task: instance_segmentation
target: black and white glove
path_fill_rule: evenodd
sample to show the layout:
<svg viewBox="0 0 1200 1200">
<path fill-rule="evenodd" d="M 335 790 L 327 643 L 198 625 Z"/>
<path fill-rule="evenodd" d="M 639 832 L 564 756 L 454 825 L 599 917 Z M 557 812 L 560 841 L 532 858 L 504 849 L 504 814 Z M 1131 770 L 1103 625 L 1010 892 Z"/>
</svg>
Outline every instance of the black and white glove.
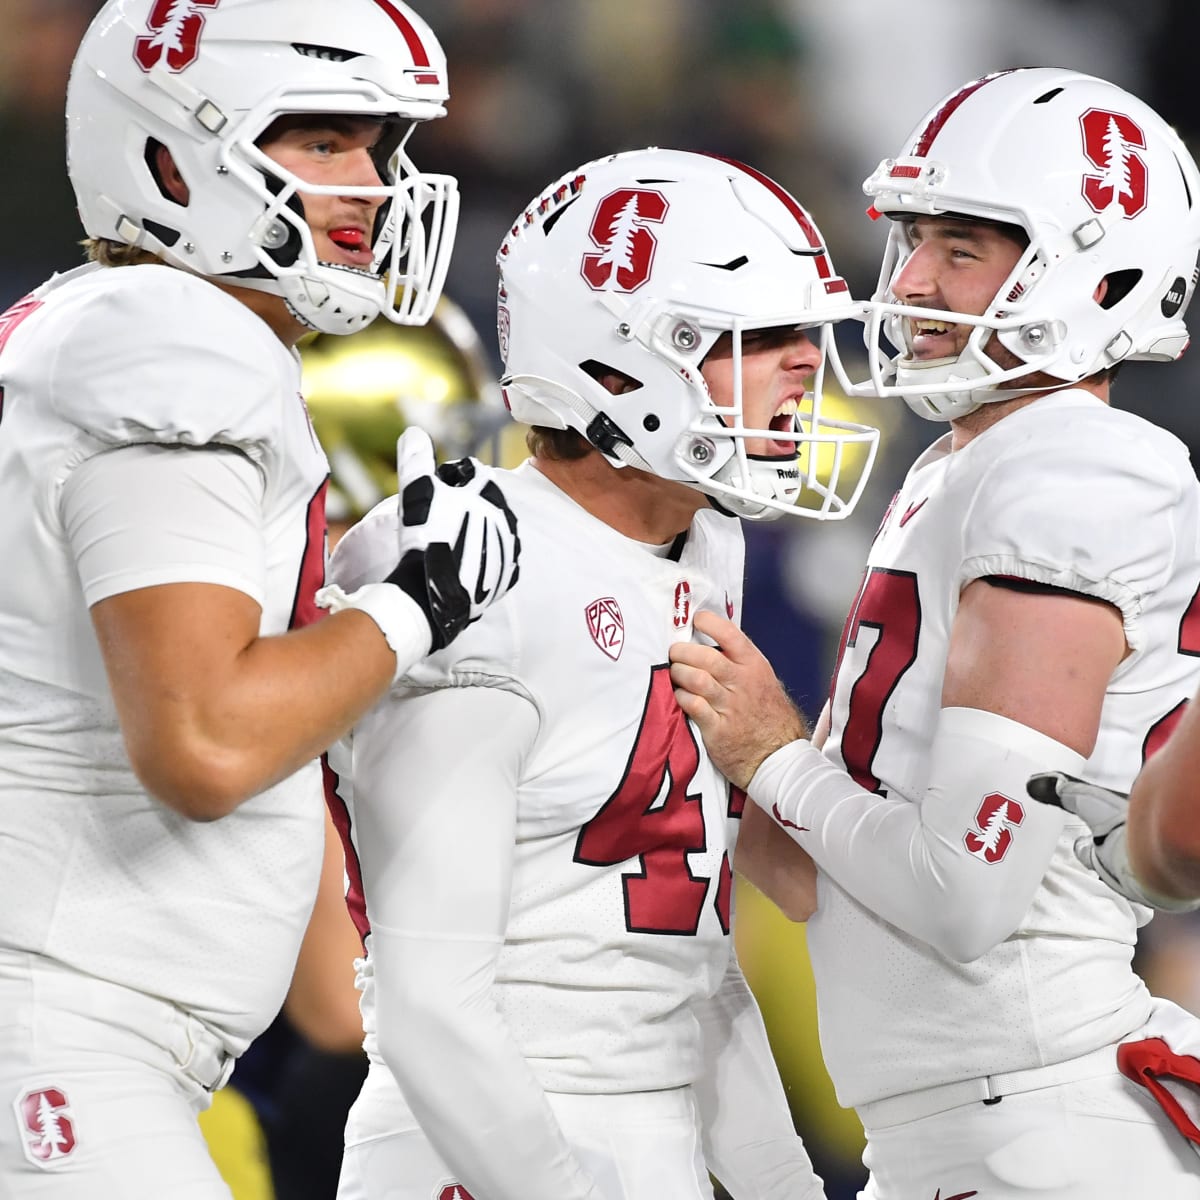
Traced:
<svg viewBox="0 0 1200 1200">
<path fill-rule="evenodd" d="M 332 584 L 317 594 L 317 603 L 333 612 L 352 607 L 368 614 L 380 628 L 397 659 L 396 679 L 427 654 L 445 647 L 516 583 L 519 573 L 520 542 L 516 518 L 497 483 L 483 475 L 475 459 L 466 458 L 436 466 L 432 443 L 425 431 L 410 426 L 397 442 L 397 458 L 400 493 L 398 504 L 398 565 L 382 582 L 364 584 L 349 594 Z"/>
<path fill-rule="evenodd" d="M 1190 911 L 1200 906 L 1200 900 L 1178 900 L 1158 895 L 1147 890 L 1134 875 L 1127 855 L 1126 826 L 1129 799 L 1127 794 L 1110 790 L 1061 772 L 1048 772 L 1031 776 L 1027 782 L 1027 792 L 1037 801 L 1059 807 L 1083 820 L 1091 831 L 1091 836 L 1082 836 L 1073 843 L 1076 856 L 1112 889 L 1133 902 L 1164 911 Z"/>
<path fill-rule="evenodd" d="M 418 603 L 431 627 L 433 651 L 442 649 L 512 587 L 518 578 L 520 545 L 516 518 L 495 480 L 484 480 L 474 459 L 464 458 L 435 467 L 432 443 L 424 430 L 408 429 L 396 445 L 400 486 L 399 565 L 385 581 L 396 585 Z"/>
</svg>

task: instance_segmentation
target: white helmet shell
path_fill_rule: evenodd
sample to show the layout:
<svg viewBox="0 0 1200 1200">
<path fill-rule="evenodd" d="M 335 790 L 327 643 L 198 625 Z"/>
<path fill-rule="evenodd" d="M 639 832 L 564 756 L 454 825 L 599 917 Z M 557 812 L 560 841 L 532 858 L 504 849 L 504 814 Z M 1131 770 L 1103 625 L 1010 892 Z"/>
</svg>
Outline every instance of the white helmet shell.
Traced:
<svg viewBox="0 0 1200 1200">
<path fill-rule="evenodd" d="M 110 0 L 89 25 L 73 65 L 67 99 L 68 169 L 87 234 L 145 248 L 170 263 L 207 277 L 284 296 L 299 319 L 324 332 L 349 334 L 381 314 L 400 324 L 421 324 L 429 317 L 443 285 L 457 221 L 458 194 L 453 178 L 417 172 L 404 147 L 413 123 L 443 116 L 448 93 L 445 55 L 428 25 L 399 0 L 360 0 L 299 4 L 289 0 Z M 267 158 L 255 143 L 279 116 L 307 113 L 379 118 L 396 124 L 390 161 L 378 163 L 385 186 L 355 189 L 355 194 L 384 200 L 373 236 L 374 267 L 362 270 L 319 261 L 297 192 L 332 195 L 346 189 L 308 185 Z M 165 196 L 147 159 L 155 142 L 168 148 L 190 192 L 186 206 Z"/>
<path fill-rule="evenodd" d="M 1034 391 L 1016 381 L 1038 371 L 1068 386 L 1126 359 L 1173 361 L 1189 344 L 1183 316 L 1194 289 L 1200 238 L 1200 172 L 1180 138 L 1149 106 L 1115 85 L 1067 69 L 1037 68 L 1003 71 L 968 84 L 937 104 L 910 135 L 903 156 L 885 159 L 863 186 L 875 210 L 894 219 L 868 325 L 867 344 L 872 378 L 854 389 L 859 394 L 900 395 L 921 415 L 942 421 L 964 415 L 984 403 Z M 908 355 L 907 319 L 948 315 L 900 305 L 890 287 L 911 252 L 905 221 L 923 215 L 950 215 L 1020 226 L 1030 243 L 982 315 L 949 313 L 954 322 L 975 326 L 957 358 L 923 363 Z M 993 334 L 1021 363 L 1003 370 L 985 349 Z M 889 359 L 879 349 L 880 330 L 900 353 Z M 1103 298 L 1095 299 L 1101 281 L 1108 282 Z"/>
<path fill-rule="evenodd" d="M 531 424 L 579 431 L 617 466 L 632 466 L 695 486 L 741 516 L 768 520 L 785 512 L 824 518 L 848 516 L 863 489 L 876 446 L 876 429 L 821 417 L 822 366 L 790 432 L 747 428 L 742 419 L 740 346 L 743 331 L 783 327 L 818 327 L 823 349 L 832 322 L 861 316 L 810 215 L 777 183 L 743 164 L 695 153 L 649 148 L 588 162 L 549 187 L 518 219 L 500 248 L 499 336 L 506 374 L 501 383 L 514 417 Z M 701 372 L 702 361 L 723 333 L 734 335 L 734 397 L 732 407 L 715 405 Z M 795 443 L 797 459 L 753 459 L 744 446 L 750 436 Z M 844 452 L 851 443 L 865 449 L 867 465 L 845 495 L 837 490 L 853 473 L 841 471 Z M 605 369 L 637 381 L 635 389 L 614 396 L 597 379 Z"/>
</svg>

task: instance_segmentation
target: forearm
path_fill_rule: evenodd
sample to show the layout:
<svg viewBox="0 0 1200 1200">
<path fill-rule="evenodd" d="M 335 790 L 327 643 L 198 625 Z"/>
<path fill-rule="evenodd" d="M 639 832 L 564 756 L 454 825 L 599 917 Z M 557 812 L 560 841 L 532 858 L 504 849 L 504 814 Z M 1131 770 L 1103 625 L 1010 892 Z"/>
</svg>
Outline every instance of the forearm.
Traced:
<svg viewBox="0 0 1200 1200">
<path fill-rule="evenodd" d="M 1018 801 L 1032 767 L 1052 761 L 1077 769 L 1083 760 L 1069 749 L 1031 730 L 978 710 L 944 709 L 932 750 L 929 785 L 919 804 L 867 792 L 807 742 L 795 742 L 768 758 L 751 782 L 748 795 L 780 824 L 844 890 L 888 922 L 958 961 L 972 961 L 1017 929 L 1053 855 L 1064 822 L 1062 813 Z"/>
<path fill-rule="evenodd" d="M 496 1007 L 491 987 L 496 944 L 413 935 L 375 927 L 372 932 L 372 954 L 379 997 L 378 1038 L 380 1051 L 432 1145 L 451 1170 L 473 1194 L 495 1200 L 600 1200 L 568 1145 L 539 1085 Z"/>
<path fill-rule="evenodd" d="M 703 1145 L 707 1165 L 736 1200 L 822 1200 L 824 1192 L 801 1139 L 796 1133 L 759 1010 L 734 956 L 717 994 L 692 1006 L 701 1029 L 704 1073 L 695 1089 L 701 1117 Z"/>
<path fill-rule="evenodd" d="M 1129 862 L 1134 874 L 1148 892 L 1174 900 L 1187 900 L 1200 897 L 1200 822 L 1197 818 L 1198 769 L 1200 756 L 1191 749 L 1191 735 L 1182 725 L 1166 747 L 1147 762 L 1131 790 L 1126 833 Z"/>
</svg>

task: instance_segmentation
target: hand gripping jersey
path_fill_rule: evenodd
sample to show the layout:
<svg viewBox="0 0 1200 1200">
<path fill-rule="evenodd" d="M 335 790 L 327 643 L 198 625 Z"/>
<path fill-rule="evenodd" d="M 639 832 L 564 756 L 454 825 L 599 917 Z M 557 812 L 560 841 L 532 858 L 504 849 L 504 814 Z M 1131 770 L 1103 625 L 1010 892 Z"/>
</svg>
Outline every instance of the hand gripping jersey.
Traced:
<svg viewBox="0 0 1200 1200">
<path fill-rule="evenodd" d="M 496 854 L 514 854 L 509 917 L 493 990 L 506 1025 L 543 1088 L 553 1092 L 637 1092 L 677 1087 L 693 1082 L 700 1069 L 699 1032 L 688 1002 L 715 992 L 729 961 L 732 894 L 730 861 L 744 798 L 719 775 L 675 701 L 667 667 L 670 644 L 693 636 L 692 618 L 702 607 L 731 615 L 740 612 L 743 546 L 739 523 L 708 509 L 696 515 L 677 559 L 658 556 L 586 513 L 528 464 L 496 475 L 519 520 L 522 549 L 520 586 L 447 648 L 414 667 L 405 683 L 415 698 L 434 688 L 499 688 L 522 698 L 536 711 L 537 732 L 517 784 L 516 846 L 497 846 Z M 344 588 L 387 572 L 395 555 L 394 500 L 380 507 L 340 543 L 334 571 Z M 356 827 L 350 746 L 342 742 L 330 752 L 335 819 L 347 834 L 352 910 L 367 934 L 373 907 L 355 890 Z M 454 819 L 454 795 L 407 795 L 398 779 L 396 803 L 418 804 Z M 368 1051 L 374 1055 L 375 988 L 368 968 L 362 1004 Z"/>
<path fill-rule="evenodd" d="M 951 625 L 963 587 L 981 577 L 1002 576 L 1048 584 L 1109 602 L 1121 612 L 1130 652 L 1114 674 L 1105 699 L 1096 749 L 1081 774 L 1105 786 L 1127 791 L 1146 754 L 1162 740 L 1200 680 L 1200 527 L 1198 487 L 1184 447 L 1170 434 L 1080 391 L 1047 396 L 1005 417 L 952 455 L 943 437 L 917 460 L 883 521 L 844 631 L 832 694 L 832 729 L 825 752 L 867 790 L 916 803 L 926 789 Z M 1013 935 L 972 963 L 956 963 L 877 916 L 825 875 L 808 937 L 817 982 L 823 1050 L 841 1102 L 848 1106 L 939 1084 L 1062 1061 L 1117 1041 L 1146 1020 L 1150 997 L 1130 966 L 1137 925 L 1147 918 L 1078 863 L 1071 846 L 1084 827 L 1072 819 L 1021 925 Z M 1009 809 L 1004 830 L 983 810 L 962 831 L 979 848 L 1021 854 L 1020 813 Z"/>
<path fill-rule="evenodd" d="M 147 585 L 187 581 L 223 584 L 245 591 L 262 605 L 261 633 L 280 633 L 312 616 L 312 592 L 323 583 L 325 462 L 299 395 L 299 362 L 250 311 L 209 284 L 180 270 L 151 265 L 102 269 L 86 267 L 52 280 L 0 319 L 0 562 L 0 781 L 0 950 L 34 953 L 78 971 L 171 1001 L 211 1025 L 235 1054 L 270 1021 L 282 1001 L 316 886 L 323 834 L 316 763 L 251 800 L 219 822 L 193 824 L 145 794 L 128 760 L 87 608 L 104 597 Z M 103 575 L 81 579 L 62 500 L 80 466 L 109 451 L 133 445 L 235 449 L 254 466 L 251 523 L 261 529 L 257 546 L 236 560 L 219 552 L 221 529 L 188 526 L 186 503 L 167 486 L 155 502 L 176 517 L 156 525 L 153 545 L 107 559 Z"/>
</svg>

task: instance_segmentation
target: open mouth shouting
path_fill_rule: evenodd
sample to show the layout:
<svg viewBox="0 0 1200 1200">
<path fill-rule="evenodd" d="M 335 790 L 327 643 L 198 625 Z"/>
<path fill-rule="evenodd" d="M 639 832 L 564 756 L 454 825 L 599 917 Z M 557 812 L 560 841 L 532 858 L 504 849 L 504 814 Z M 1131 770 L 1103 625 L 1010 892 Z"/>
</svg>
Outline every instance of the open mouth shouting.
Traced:
<svg viewBox="0 0 1200 1200">
<path fill-rule="evenodd" d="M 910 319 L 908 322 L 913 359 L 930 359 L 956 356 L 960 350 L 960 326 L 951 322 L 928 319 Z"/>
<path fill-rule="evenodd" d="M 775 432 L 789 434 L 797 432 L 798 397 L 792 396 L 782 402 L 768 423 L 768 428 Z M 762 453 L 764 457 L 778 457 L 795 458 L 798 451 L 797 443 L 790 440 L 770 440 L 764 442 L 765 449 Z"/>
</svg>

